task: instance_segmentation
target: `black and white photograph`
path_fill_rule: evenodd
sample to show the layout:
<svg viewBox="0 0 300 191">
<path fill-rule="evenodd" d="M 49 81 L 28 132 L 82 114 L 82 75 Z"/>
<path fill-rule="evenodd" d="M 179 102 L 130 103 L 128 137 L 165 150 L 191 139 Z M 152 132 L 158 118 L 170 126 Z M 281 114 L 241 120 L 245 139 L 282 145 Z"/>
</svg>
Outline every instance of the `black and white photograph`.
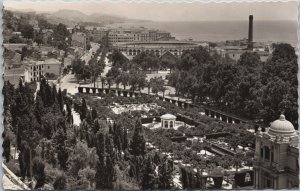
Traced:
<svg viewBox="0 0 300 191">
<path fill-rule="evenodd" d="M 129 1 L 56 1 L 4 0 L 2 6 L 3 65 L 2 70 L 3 121 L 2 138 L 2 190 L 228 190 L 299 189 L 298 75 L 298 0 L 266 2 L 250 1 L 219 2 L 206 1 L 181 2 Z"/>
</svg>

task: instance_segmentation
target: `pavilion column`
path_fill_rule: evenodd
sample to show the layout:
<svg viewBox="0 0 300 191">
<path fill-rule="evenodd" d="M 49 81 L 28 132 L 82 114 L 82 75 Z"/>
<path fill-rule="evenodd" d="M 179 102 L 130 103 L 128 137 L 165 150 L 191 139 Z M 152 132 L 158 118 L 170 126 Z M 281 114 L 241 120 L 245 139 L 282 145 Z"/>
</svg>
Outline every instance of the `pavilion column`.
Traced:
<svg viewBox="0 0 300 191">
<path fill-rule="evenodd" d="M 205 109 L 205 115 L 208 116 L 209 116 L 209 110 L 207 109 Z"/>
<path fill-rule="evenodd" d="M 213 111 L 210 112 L 212 118 L 215 118 L 215 112 Z"/>
<path fill-rule="evenodd" d="M 222 116 L 222 121 L 227 122 L 227 116 L 223 115 Z"/>
<path fill-rule="evenodd" d="M 220 119 L 220 113 L 217 113 L 216 111 L 216 118 L 219 119 Z"/>
</svg>

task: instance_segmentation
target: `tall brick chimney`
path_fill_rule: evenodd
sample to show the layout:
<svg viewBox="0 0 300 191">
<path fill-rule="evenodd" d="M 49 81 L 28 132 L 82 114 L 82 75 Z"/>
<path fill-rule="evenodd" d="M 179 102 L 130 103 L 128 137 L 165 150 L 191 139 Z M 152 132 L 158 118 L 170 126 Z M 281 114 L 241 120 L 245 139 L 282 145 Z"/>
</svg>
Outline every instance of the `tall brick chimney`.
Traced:
<svg viewBox="0 0 300 191">
<path fill-rule="evenodd" d="M 253 48 L 253 15 L 249 15 L 249 24 L 248 39 L 248 49 L 252 50 Z"/>
</svg>

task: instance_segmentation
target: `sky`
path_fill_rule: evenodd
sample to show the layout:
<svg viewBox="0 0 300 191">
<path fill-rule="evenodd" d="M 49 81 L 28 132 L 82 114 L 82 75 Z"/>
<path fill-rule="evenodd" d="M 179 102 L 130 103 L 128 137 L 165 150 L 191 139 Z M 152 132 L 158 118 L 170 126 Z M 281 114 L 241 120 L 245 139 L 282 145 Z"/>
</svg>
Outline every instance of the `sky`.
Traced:
<svg viewBox="0 0 300 191">
<path fill-rule="evenodd" d="M 62 9 L 67 9 L 78 10 L 87 14 L 98 13 L 107 14 L 124 17 L 132 19 L 137 19 L 159 21 L 198 21 L 237 20 L 247 20 L 250 14 L 254 15 L 255 20 L 288 20 L 297 21 L 297 2 L 296 0 L 285 2 L 274 2 L 228 3 L 203 3 L 199 2 L 189 3 L 140 3 L 118 2 L 114 2 L 76 1 L 69 2 L 57 1 L 31 1 L 25 0 L 21 1 L 11 0 L 4 0 L 4 7 L 22 10 L 34 10 L 38 12 L 53 12 Z"/>
</svg>

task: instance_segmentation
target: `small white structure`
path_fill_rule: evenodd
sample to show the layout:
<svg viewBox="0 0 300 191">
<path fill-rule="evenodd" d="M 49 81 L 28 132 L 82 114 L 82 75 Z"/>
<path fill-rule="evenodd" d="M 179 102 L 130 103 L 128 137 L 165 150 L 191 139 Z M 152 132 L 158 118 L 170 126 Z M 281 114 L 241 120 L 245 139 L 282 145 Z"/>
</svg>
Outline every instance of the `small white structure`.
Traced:
<svg viewBox="0 0 300 191">
<path fill-rule="evenodd" d="M 164 128 L 168 129 L 170 128 L 174 128 L 175 126 L 176 116 L 175 116 L 171 114 L 164 114 L 166 115 L 162 115 L 161 118 L 161 127 Z"/>
</svg>

